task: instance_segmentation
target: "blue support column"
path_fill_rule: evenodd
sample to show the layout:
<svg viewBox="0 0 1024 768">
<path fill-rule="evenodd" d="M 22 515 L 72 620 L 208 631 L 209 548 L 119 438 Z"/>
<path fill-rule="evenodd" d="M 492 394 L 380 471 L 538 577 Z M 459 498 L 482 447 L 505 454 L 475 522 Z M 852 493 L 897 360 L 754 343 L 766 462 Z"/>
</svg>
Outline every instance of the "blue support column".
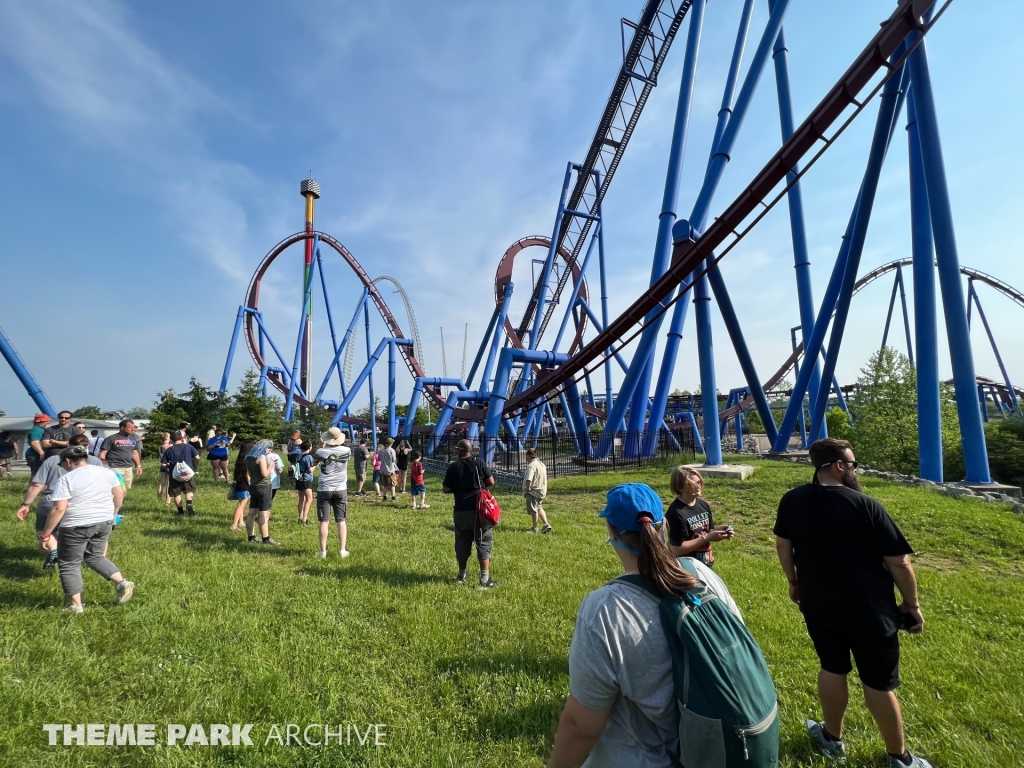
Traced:
<svg viewBox="0 0 1024 768">
<path fill-rule="evenodd" d="M 548 253 L 545 262 L 538 285 L 538 298 L 529 340 L 529 350 L 535 350 L 537 345 L 547 296 L 548 284 L 553 263 L 556 255 L 559 238 L 559 230 L 561 225 L 573 169 L 573 164 L 569 162 L 567 166 Z"/>
<path fill-rule="evenodd" d="M 1016 412 L 1020 411 L 1019 403 L 996 343 L 978 296 L 972 278 L 969 282 L 969 303 L 972 297 L 978 311 L 978 315 L 981 319 L 995 357 L 1000 370 L 1012 404 L 1012 411 Z M 997 395 L 993 391 L 993 398 L 1002 412 L 1003 407 Z"/>
<path fill-rule="evenodd" d="M 801 187 L 798 179 L 799 165 L 795 165 L 787 177 L 787 184 L 791 185 L 787 194 L 793 250 L 802 343 L 807 344 L 816 318 L 811 280 L 809 252 L 807 243 Z M 787 142 L 794 130 L 794 123 L 788 66 L 788 50 L 785 43 L 784 30 L 780 31 L 775 43 L 773 57 L 775 69 L 782 140 Z M 815 400 L 821 383 L 820 366 L 815 358 L 808 389 L 811 402 Z M 769 0 L 770 9 L 774 7 L 775 0 Z M 821 433 L 816 438 L 824 438 L 827 434 Z M 803 441 L 805 448 L 807 442 L 805 437 Z"/>
<path fill-rule="evenodd" d="M 939 281 L 943 302 L 967 477 L 969 481 L 983 483 L 991 482 L 984 431 L 980 415 L 975 370 L 966 313 L 954 227 L 926 51 L 926 44 L 922 40 L 909 58 L 914 100 L 938 267 Z"/>
<path fill-rule="evenodd" d="M 480 381 L 480 389 L 485 390 L 490 389 L 490 379 L 499 344 L 499 340 L 504 336 L 506 343 L 509 339 L 504 334 L 505 321 L 510 307 L 514 284 L 510 282 L 505 285 L 494 334 Z"/>
<path fill-rule="evenodd" d="M 602 328 L 606 327 L 609 319 L 608 306 L 608 296 L 606 274 L 603 230 L 604 226 L 603 214 L 600 208 L 599 213 L 602 217 L 602 225 L 598 232 L 598 246 L 601 296 Z M 605 392 L 606 396 L 605 407 L 606 414 L 610 414 L 613 404 L 613 392 L 612 373 L 610 361 L 606 361 L 604 369 L 605 375 Z M 606 356 L 611 356 L 612 349 L 608 349 Z"/>
<path fill-rule="evenodd" d="M 832 381 L 840 351 L 869 223 L 874 199 L 891 132 L 892 123 L 896 118 L 897 100 L 902 72 L 893 75 L 885 84 L 881 93 L 879 110 L 869 155 L 869 160 L 862 185 L 863 197 L 859 200 L 840 292 L 832 325 L 826 360 L 822 373 L 822 381 Z M 824 419 L 829 395 L 828 388 L 821 386 L 811 413 L 811 435 L 817 434 Z M 903 45 L 893 56 L 902 55 Z"/>
<path fill-rule="evenodd" d="M 310 268 L 306 274 L 300 326 L 298 333 L 296 348 L 291 376 L 291 382 L 286 401 L 285 420 L 290 421 L 292 417 L 294 396 L 296 391 L 300 362 L 306 334 L 308 315 L 308 308 L 310 304 L 313 279 L 313 272 Z"/>
<path fill-rule="evenodd" d="M 363 306 L 365 329 L 366 346 L 368 361 L 367 375 L 370 407 L 369 409 L 372 435 L 372 447 L 374 454 L 378 448 L 377 432 L 377 417 L 375 409 L 375 401 L 373 385 L 372 368 L 370 364 L 371 354 L 370 324 L 368 303 L 364 301 Z M 359 388 L 354 381 L 350 395 Z M 351 399 L 346 397 L 345 402 Z M 341 408 L 339 414 L 344 412 Z"/>
<path fill-rule="evenodd" d="M 333 371 L 337 366 L 341 387 L 342 399 L 346 397 L 346 392 L 340 362 L 341 357 L 350 341 L 360 315 L 369 297 L 369 290 L 364 288 L 361 298 L 357 304 L 350 323 L 347 328 L 340 345 L 336 347 L 334 358 L 326 373 L 323 381 L 317 393 L 317 399 L 320 399 L 328 384 Z"/>
<path fill-rule="evenodd" d="M 710 295 L 706 276 L 697 280 L 694 290 L 695 294 L 695 313 L 698 342 L 698 352 L 700 371 L 706 465 L 717 466 L 723 464 L 718 413 L 717 390 L 711 322 Z"/>
<path fill-rule="evenodd" d="M 396 345 L 393 343 L 389 343 L 388 352 L 388 437 L 393 438 L 397 436 L 396 405 Z"/>
<path fill-rule="evenodd" d="M 944 482 L 944 473 L 941 437 L 941 413 L 934 255 L 932 227 L 919 138 L 914 97 L 908 99 L 908 122 L 907 126 L 912 237 L 914 315 L 916 350 L 916 382 L 918 417 L 919 461 L 919 473 L 922 478 L 938 483 Z"/>
<path fill-rule="evenodd" d="M 1 328 L 0 330 L 0 352 L 22 384 L 29 396 L 41 411 L 52 418 L 56 418 L 57 412 L 48 399 L 40 386 L 36 381 L 17 353 L 13 345 Z M 229 365 L 230 363 L 231 351 L 229 353 Z"/>
<path fill-rule="evenodd" d="M 229 377 L 238 339 L 241 329 L 245 313 L 245 306 L 239 306 L 226 360 L 219 391 L 222 393 L 227 393 L 228 381 Z M 6 347 L 3 347 L 5 336 L 0 341 L 0 348 L 4 349 L 6 358 Z"/>
<path fill-rule="evenodd" d="M 908 358 L 912 367 L 915 367 L 915 359 L 910 326 L 907 302 L 902 267 L 898 262 L 896 269 L 903 316 Z"/>
<path fill-rule="evenodd" d="M 876 189 L 880 166 L 892 135 L 892 126 L 896 116 L 896 93 L 899 87 L 900 77 L 892 76 L 884 87 L 867 166 L 845 234 L 810 337 L 804 348 L 804 365 L 800 370 L 779 430 L 779 435 L 773 447 L 774 452 L 785 453 L 804 400 L 814 368 L 809 363 L 820 355 L 833 312 L 844 290 L 851 294 L 859 262 L 859 252 L 851 273 L 853 233 L 862 215 L 868 218 Z M 901 45 L 889 60 L 896 61 L 905 49 Z M 833 375 L 822 372 L 822 382 L 829 380 Z M 824 384 L 819 390 L 817 401 L 825 389 Z M 847 290 L 847 277 L 851 281 Z M 872 169 L 876 161 L 879 167 Z"/>
<path fill-rule="evenodd" d="M 651 284 L 660 279 L 669 266 L 672 246 L 672 227 L 675 221 L 678 196 L 701 37 L 706 0 L 695 0 L 689 11 L 689 23 L 687 43 L 680 85 L 668 166 L 651 274 Z M 627 408 L 637 416 L 630 419 L 630 431 L 642 429 L 642 421 L 646 414 L 650 380 L 654 369 L 651 358 L 657 339 L 660 320 L 652 313 L 645 320 L 646 327 L 627 374 L 605 424 L 604 436 L 609 439 L 622 428 Z M 612 444 L 603 437 L 598 455 L 606 455 Z"/>
<path fill-rule="evenodd" d="M 476 372 L 483 357 L 484 350 L 488 348 L 492 333 L 494 332 L 498 318 L 500 314 L 500 304 L 494 310 L 483 338 L 467 377 L 467 384 L 471 384 L 475 376 Z M 486 388 L 486 382 L 483 382 L 483 388 Z"/>
</svg>

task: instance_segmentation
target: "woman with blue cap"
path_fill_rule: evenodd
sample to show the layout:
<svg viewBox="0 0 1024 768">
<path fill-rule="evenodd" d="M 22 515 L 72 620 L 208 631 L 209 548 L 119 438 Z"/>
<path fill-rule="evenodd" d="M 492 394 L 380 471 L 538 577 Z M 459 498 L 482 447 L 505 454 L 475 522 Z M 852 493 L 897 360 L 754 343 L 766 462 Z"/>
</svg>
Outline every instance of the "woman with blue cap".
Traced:
<svg viewBox="0 0 1024 768">
<path fill-rule="evenodd" d="M 674 688 L 672 659 L 656 599 L 621 581 L 613 581 L 587 596 L 580 607 L 569 653 L 569 696 L 560 719 L 549 768 L 568 768 L 582 764 L 588 768 L 632 766 L 636 768 L 668 768 L 679 765 L 679 716 Z M 640 575 L 647 589 L 663 597 L 681 598 L 702 582 L 740 619 L 740 613 L 723 582 L 713 571 L 695 560 L 691 566 L 700 579 L 682 568 L 663 543 L 663 500 L 646 484 L 630 483 L 617 486 L 608 492 L 606 505 L 600 514 L 607 524 L 610 544 L 620 559 L 624 574 Z"/>
</svg>

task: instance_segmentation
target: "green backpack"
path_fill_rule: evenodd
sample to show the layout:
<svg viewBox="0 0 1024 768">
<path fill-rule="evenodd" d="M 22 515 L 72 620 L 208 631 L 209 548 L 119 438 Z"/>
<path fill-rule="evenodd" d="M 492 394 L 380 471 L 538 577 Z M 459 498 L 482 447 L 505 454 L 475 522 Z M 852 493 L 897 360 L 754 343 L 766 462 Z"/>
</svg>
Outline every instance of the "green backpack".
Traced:
<svg viewBox="0 0 1024 768">
<path fill-rule="evenodd" d="M 629 574 L 616 580 L 639 589 L 659 604 L 661 620 L 672 657 L 674 685 L 679 711 L 680 762 L 684 768 L 772 768 L 778 765 L 779 721 L 776 691 L 762 652 L 742 621 L 702 582 L 683 599 L 659 598 L 644 588 L 641 577 Z M 679 563 L 687 572 L 699 579 L 699 574 L 688 558 L 680 558 Z"/>
</svg>

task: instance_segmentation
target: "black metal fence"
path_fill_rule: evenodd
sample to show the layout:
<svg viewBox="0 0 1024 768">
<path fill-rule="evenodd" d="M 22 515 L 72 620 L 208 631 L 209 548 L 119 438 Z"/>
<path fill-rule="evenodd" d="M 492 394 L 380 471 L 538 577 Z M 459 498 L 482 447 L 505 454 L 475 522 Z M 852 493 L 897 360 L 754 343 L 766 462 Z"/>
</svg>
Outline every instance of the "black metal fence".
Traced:
<svg viewBox="0 0 1024 768">
<path fill-rule="evenodd" d="M 645 466 L 655 461 L 672 457 L 682 461 L 695 460 L 696 452 L 692 431 L 688 427 L 675 430 L 660 430 L 656 432 L 622 432 L 609 439 L 593 433 L 579 438 L 565 432 L 547 435 L 525 441 L 521 448 L 501 438 L 472 437 L 475 452 L 487 459 L 498 485 L 514 491 L 520 487 L 524 469 L 529 460 L 524 449 L 532 446 L 547 468 L 549 478 L 573 475 L 586 475 L 612 470 Z M 465 431 L 451 431 L 438 438 L 426 433 L 415 433 L 408 439 L 414 449 L 423 453 L 425 469 L 430 472 L 443 474 L 449 462 L 458 457 L 458 442 L 469 437 Z"/>
</svg>

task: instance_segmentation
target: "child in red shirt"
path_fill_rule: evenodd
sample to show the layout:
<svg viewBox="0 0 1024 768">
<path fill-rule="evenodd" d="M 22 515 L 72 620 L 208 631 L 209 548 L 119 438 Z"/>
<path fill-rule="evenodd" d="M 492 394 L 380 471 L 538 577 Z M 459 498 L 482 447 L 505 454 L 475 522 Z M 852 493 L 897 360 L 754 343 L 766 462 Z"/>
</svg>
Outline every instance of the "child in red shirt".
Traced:
<svg viewBox="0 0 1024 768">
<path fill-rule="evenodd" d="M 419 451 L 412 453 L 412 462 L 410 466 L 410 473 L 412 504 L 412 509 L 426 509 L 430 507 L 426 502 L 425 494 L 426 492 L 424 476 L 424 467 L 421 460 L 422 455 Z M 419 505 L 416 503 L 420 501 Z"/>
</svg>

